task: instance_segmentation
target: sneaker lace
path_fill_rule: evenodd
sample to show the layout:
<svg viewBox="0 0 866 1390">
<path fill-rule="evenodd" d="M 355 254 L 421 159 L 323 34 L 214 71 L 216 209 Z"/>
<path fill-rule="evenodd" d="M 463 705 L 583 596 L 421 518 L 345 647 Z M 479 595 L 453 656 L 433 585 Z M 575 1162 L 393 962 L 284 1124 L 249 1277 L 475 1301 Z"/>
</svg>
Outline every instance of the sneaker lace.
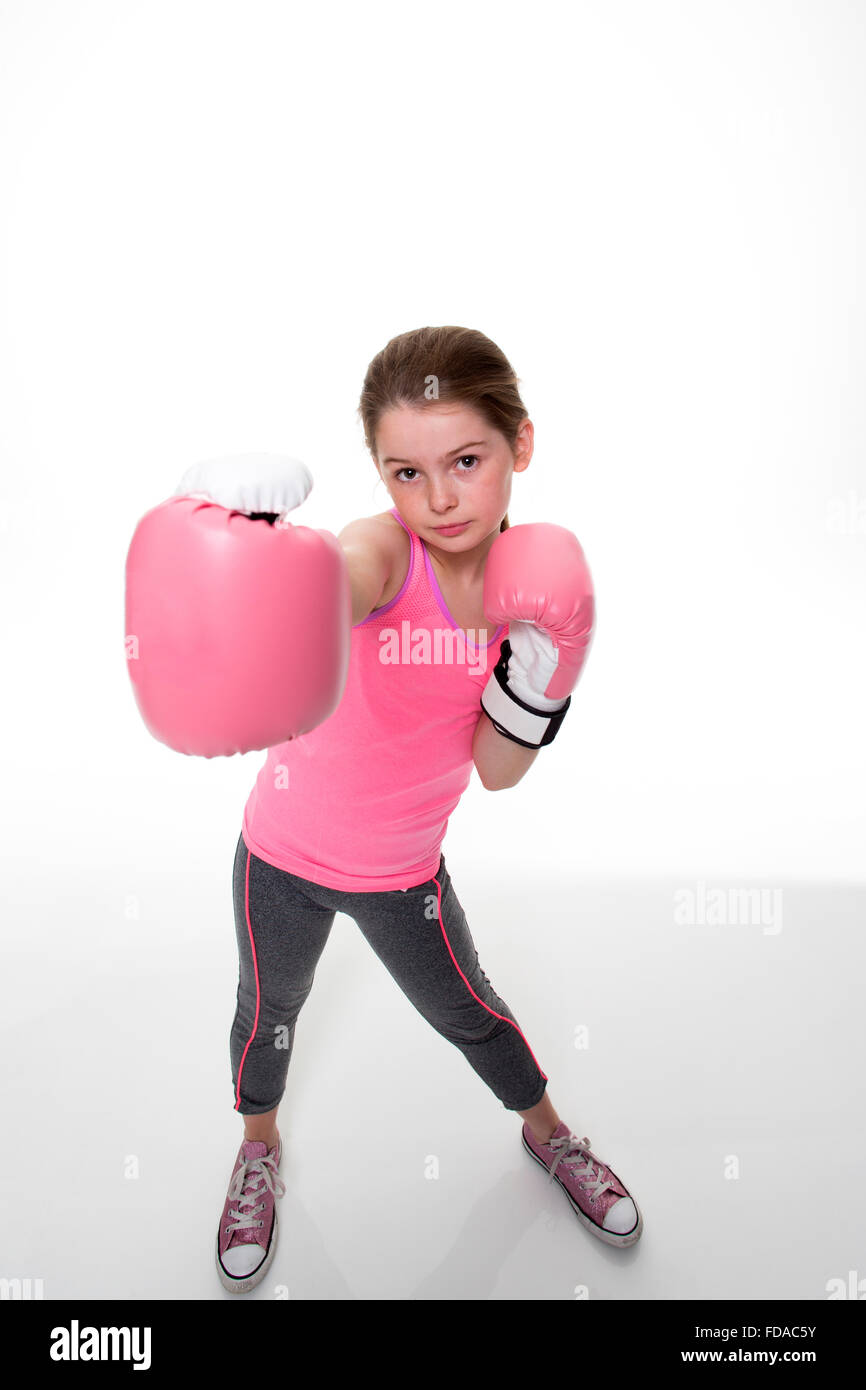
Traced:
<svg viewBox="0 0 866 1390">
<path fill-rule="evenodd" d="M 226 1227 L 227 1231 L 257 1229 L 265 1223 L 256 1214 L 265 1209 L 265 1202 L 257 1200 L 264 1195 L 265 1187 L 278 1196 L 284 1195 L 286 1188 L 276 1169 L 275 1161 L 269 1152 L 265 1157 L 248 1160 L 241 1165 L 229 1189 L 228 1196 L 233 1201 L 237 1201 L 237 1208 L 230 1208 L 228 1214 L 235 1220 Z"/>
<path fill-rule="evenodd" d="M 608 1189 L 612 1189 L 612 1181 L 602 1179 L 606 1167 L 597 1156 L 593 1154 L 589 1146 L 590 1142 L 586 1136 L 580 1141 L 574 1133 L 551 1140 L 548 1145 L 557 1155 L 555 1162 L 551 1165 L 549 1178 L 551 1182 L 560 1163 L 570 1169 L 573 1177 L 586 1179 L 580 1183 L 581 1188 L 591 1194 L 590 1199 L 593 1203 Z M 593 1173 L 592 1160 L 598 1165 L 598 1173 Z"/>
</svg>

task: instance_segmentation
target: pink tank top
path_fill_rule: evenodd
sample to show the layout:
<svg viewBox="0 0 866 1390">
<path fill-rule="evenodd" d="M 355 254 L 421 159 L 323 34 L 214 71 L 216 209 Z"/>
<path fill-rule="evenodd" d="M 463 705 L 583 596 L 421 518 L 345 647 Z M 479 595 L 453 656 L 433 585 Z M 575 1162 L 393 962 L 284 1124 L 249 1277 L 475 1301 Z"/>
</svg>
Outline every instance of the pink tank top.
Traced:
<svg viewBox="0 0 866 1390">
<path fill-rule="evenodd" d="M 424 544 L 393 508 L 391 513 L 410 534 L 411 555 L 406 578 L 397 596 L 352 628 L 349 672 L 341 701 L 333 715 L 309 733 L 270 748 L 245 807 L 242 835 L 248 849 L 270 864 L 321 885 L 347 891 L 380 891 L 412 888 L 436 874 L 449 817 L 471 779 L 473 734 L 481 712 L 480 695 L 499 657 L 508 624 L 500 625 L 489 643 L 477 645 L 475 632 L 463 633 L 449 613 Z"/>
</svg>

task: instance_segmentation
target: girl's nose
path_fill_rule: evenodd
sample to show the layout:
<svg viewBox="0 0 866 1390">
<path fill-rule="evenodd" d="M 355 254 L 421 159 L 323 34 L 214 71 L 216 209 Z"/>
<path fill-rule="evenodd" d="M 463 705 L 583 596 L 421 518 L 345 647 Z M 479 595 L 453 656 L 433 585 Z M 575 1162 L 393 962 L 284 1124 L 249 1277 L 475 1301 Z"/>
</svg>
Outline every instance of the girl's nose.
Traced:
<svg viewBox="0 0 866 1390">
<path fill-rule="evenodd" d="M 430 493 L 430 508 L 435 512 L 445 512 L 453 509 L 457 500 L 453 490 L 440 489 Z"/>
</svg>

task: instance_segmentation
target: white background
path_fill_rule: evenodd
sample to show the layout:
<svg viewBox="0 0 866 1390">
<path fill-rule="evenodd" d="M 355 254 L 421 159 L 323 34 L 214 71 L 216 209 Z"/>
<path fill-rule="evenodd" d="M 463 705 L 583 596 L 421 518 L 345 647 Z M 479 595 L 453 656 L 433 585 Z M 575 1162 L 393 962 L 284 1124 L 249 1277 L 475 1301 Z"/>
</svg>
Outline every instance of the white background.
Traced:
<svg viewBox="0 0 866 1390">
<path fill-rule="evenodd" d="M 71 1011 L 56 1052 L 75 1056 L 94 991 L 119 1005 L 122 971 L 213 968 L 211 996 L 190 1024 L 190 979 L 179 992 L 178 1015 L 212 1041 L 198 1053 L 206 1085 L 172 1084 L 176 1056 L 147 1083 L 152 1020 L 143 1021 L 139 1105 L 177 1105 L 193 1135 L 220 1113 L 237 1143 L 223 1055 L 235 989 L 229 872 L 244 803 L 264 753 L 219 762 L 183 758 L 150 739 L 136 709 L 123 658 L 123 568 L 138 516 L 169 495 L 191 461 L 234 451 L 284 451 L 306 460 L 316 484 L 297 521 L 333 530 L 392 504 L 364 448 L 356 407 L 367 363 L 392 335 L 425 324 L 468 324 L 495 339 L 514 365 L 537 436 L 534 460 L 514 481 L 509 519 L 566 523 L 580 538 L 596 581 L 597 634 L 567 721 L 518 787 L 491 795 L 474 776 L 445 837 L 448 868 L 515 1010 L 548 1024 L 542 973 L 482 916 L 488 888 L 531 902 L 556 879 L 575 902 L 590 883 L 746 886 L 864 883 L 864 594 L 866 590 L 866 310 L 862 248 L 866 239 L 865 7 L 851 3 L 461 3 L 321 6 L 181 0 L 119 3 L 0 3 L 0 425 L 5 729 L 2 839 L 10 1018 L 34 1030 L 54 984 Z M 86 1067 L 73 1065 L 60 1102 L 48 1061 L 10 1067 L 5 1100 L 36 1121 L 43 1104 L 113 1126 L 133 1061 L 121 1050 L 109 1085 L 103 1035 Z M 846 936 L 829 952 L 819 910 L 802 942 L 801 970 L 851 976 Z M 349 957 L 383 1006 L 395 987 L 347 929 L 326 972 Z M 599 1076 L 594 1109 L 647 1165 L 634 1116 L 619 1109 Z M 458 1056 L 468 1112 L 496 1116 Z M 376 1073 L 377 1110 L 412 1078 Z M 603 940 L 636 973 L 627 930 Z M 327 994 L 306 1006 L 325 1030 Z M 731 981 L 764 971 L 751 956 Z M 393 1034 L 381 1043 L 383 1060 L 400 1053 Z M 432 1074 L 446 1046 L 431 1034 Z M 789 1296 L 770 1280 L 755 1296 Z M 569 1047 L 571 1013 L 555 1026 Z"/>
<path fill-rule="evenodd" d="M 515 794 L 490 798 L 476 781 L 457 814 L 472 816 L 475 851 L 494 861 L 517 824 L 526 859 L 570 857 L 576 831 L 582 868 L 626 874 L 658 871 L 864 876 L 863 602 L 866 591 L 866 299 L 860 248 L 866 236 L 862 67 L 866 10 L 846 4 L 494 6 L 345 6 L 330 20 L 313 8 L 265 4 L 53 4 L 3 5 L 2 146 L 4 311 L 0 331 L 8 728 L 7 843 L 36 822 L 61 854 L 149 842 L 156 810 L 203 843 L 238 805 L 262 759 L 212 768 L 171 757 L 149 739 L 133 704 L 123 657 L 123 558 L 138 516 L 170 494 L 188 463 L 214 453 L 266 449 L 303 456 L 316 483 L 297 520 L 333 529 L 391 504 L 365 450 L 355 413 L 366 364 L 393 334 L 430 322 L 478 326 L 502 346 L 517 371 L 538 440 L 530 470 L 513 482 L 511 522 L 558 519 L 579 534 L 597 584 L 598 634 L 566 729 Z"/>
</svg>

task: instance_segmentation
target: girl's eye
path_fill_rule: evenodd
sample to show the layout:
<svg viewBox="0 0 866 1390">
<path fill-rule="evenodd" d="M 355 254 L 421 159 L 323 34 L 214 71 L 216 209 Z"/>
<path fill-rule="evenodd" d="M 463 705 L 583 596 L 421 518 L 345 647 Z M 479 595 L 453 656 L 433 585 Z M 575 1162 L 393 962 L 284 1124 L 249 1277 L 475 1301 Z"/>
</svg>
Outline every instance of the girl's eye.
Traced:
<svg viewBox="0 0 866 1390">
<path fill-rule="evenodd" d="M 418 471 L 410 467 L 409 467 L 398 470 L 399 471 L 394 475 L 396 480 L 401 480 L 401 474 L 407 473 L 414 473 Z M 457 460 L 458 463 L 461 463 L 468 459 L 478 463 L 478 456 L 470 455 L 466 455 Z M 475 471 L 474 469 L 464 470 L 467 471 Z M 412 481 L 410 479 L 405 481 Z"/>
</svg>

